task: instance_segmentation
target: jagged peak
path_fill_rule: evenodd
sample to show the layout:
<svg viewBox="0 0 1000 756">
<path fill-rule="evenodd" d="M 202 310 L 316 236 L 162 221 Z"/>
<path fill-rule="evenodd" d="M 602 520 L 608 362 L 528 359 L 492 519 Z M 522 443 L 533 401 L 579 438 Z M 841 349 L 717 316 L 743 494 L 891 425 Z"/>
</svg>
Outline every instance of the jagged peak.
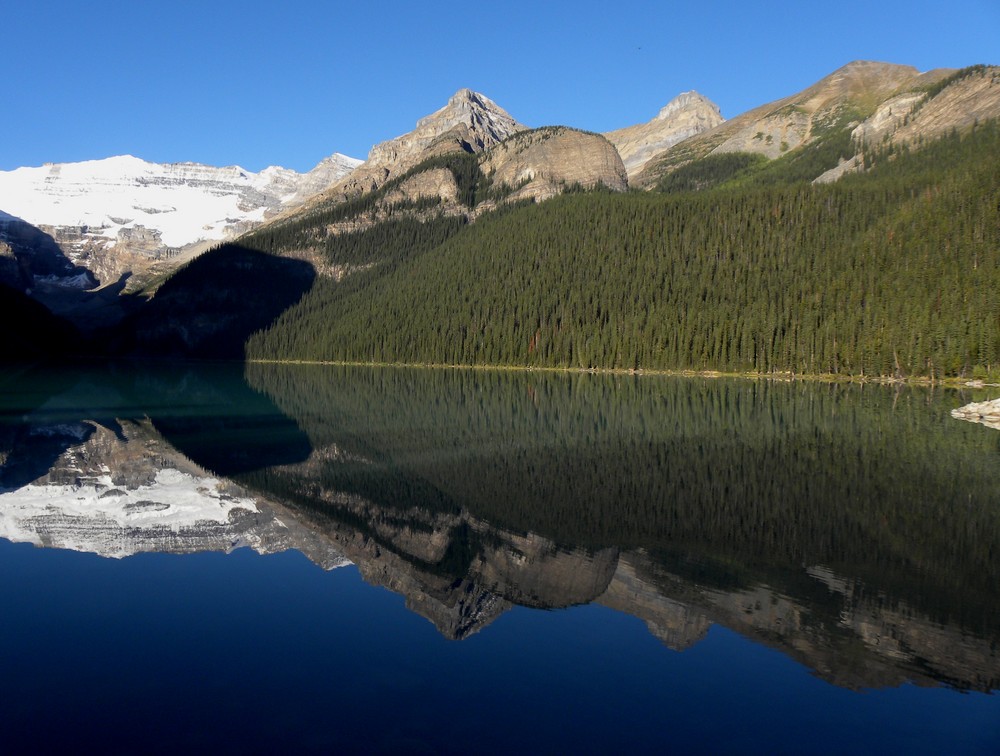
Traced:
<svg viewBox="0 0 1000 756">
<path fill-rule="evenodd" d="M 461 88 L 450 97 L 446 105 L 433 113 L 418 120 L 415 128 L 419 129 L 442 122 L 464 122 L 477 116 L 486 116 L 493 120 L 498 120 L 515 124 L 513 117 L 491 99 L 480 93 L 468 88 Z"/>
<path fill-rule="evenodd" d="M 719 107 L 708 98 L 694 90 L 690 90 L 681 93 L 675 97 L 662 108 L 654 120 L 663 120 L 670 117 L 678 112 L 694 108 L 707 107 L 711 108 L 714 113 L 721 115 Z"/>
</svg>

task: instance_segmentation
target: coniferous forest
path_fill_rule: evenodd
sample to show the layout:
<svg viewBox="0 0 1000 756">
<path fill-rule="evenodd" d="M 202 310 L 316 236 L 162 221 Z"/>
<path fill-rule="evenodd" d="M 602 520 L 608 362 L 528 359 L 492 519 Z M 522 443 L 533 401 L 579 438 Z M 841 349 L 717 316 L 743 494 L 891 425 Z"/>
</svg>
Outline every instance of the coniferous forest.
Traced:
<svg viewBox="0 0 1000 756">
<path fill-rule="evenodd" d="M 650 193 L 573 192 L 543 203 L 500 210 L 469 224 L 422 206 L 427 222 L 390 218 L 365 230 L 325 236 L 322 248 L 330 264 L 349 264 L 357 271 L 339 281 L 320 276 L 303 298 L 245 344 L 249 359 L 527 366 L 612 369 L 708 370 L 934 378 L 997 375 L 1000 363 L 1000 129 L 991 122 L 916 149 L 870 150 L 864 156 L 870 170 L 829 185 L 812 185 L 790 170 L 786 181 L 778 181 L 782 159 L 800 165 L 804 156 L 792 153 L 765 166 L 752 159 L 733 158 L 692 168 Z M 242 238 L 241 245 L 274 255 L 301 245 L 303 229 L 277 226 Z M 464 183 L 474 187 L 482 178 L 469 174 Z M 467 173 L 475 163 L 455 163 Z"/>
</svg>

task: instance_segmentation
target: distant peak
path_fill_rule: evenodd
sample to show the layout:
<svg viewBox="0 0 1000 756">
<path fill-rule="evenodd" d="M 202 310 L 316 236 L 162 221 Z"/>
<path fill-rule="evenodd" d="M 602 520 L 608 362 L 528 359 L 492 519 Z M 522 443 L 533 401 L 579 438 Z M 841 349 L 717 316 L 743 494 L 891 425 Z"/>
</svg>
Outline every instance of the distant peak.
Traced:
<svg viewBox="0 0 1000 756">
<path fill-rule="evenodd" d="M 97 164 L 99 163 L 107 165 L 127 165 L 146 164 L 149 162 L 130 154 L 112 156 L 107 158 L 102 158 L 80 161 L 80 164 Z"/>
<path fill-rule="evenodd" d="M 337 164 L 355 166 L 360 164 L 364 161 L 338 152 L 336 152 L 331 155 L 322 159 L 318 165 L 322 165 Z"/>
<path fill-rule="evenodd" d="M 901 67 L 901 64 L 896 64 L 877 61 L 858 59 L 849 62 L 840 68 L 841 71 L 861 68 L 882 67 Z"/>
<path fill-rule="evenodd" d="M 682 93 L 678 95 L 662 108 L 654 120 L 662 120 L 670 117 L 681 111 L 697 108 L 709 107 L 717 114 L 720 112 L 718 106 L 706 97 L 693 90 Z"/>
</svg>

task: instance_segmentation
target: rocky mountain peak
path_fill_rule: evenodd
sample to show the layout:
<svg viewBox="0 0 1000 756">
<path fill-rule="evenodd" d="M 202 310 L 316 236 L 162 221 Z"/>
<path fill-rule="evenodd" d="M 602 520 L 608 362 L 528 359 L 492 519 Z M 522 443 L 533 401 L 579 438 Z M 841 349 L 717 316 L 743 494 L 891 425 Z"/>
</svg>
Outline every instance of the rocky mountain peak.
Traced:
<svg viewBox="0 0 1000 756">
<path fill-rule="evenodd" d="M 724 122 L 718 105 L 694 90 L 679 94 L 663 107 L 650 122 L 605 133 L 605 137 L 614 145 L 620 154 L 629 177 L 638 174 L 651 159 L 679 142 L 708 130 Z"/>
<path fill-rule="evenodd" d="M 794 104 L 808 111 L 819 113 L 846 103 L 850 103 L 864 110 L 870 110 L 921 75 L 913 66 L 858 60 L 849 63 L 836 70 L 796 96 Z"/>
<path fill-rule="evenodd" d="M 690 90 L 679 94 L 660 110 L 654 120 L 664 120 L 684 111 L 691 111 L 706 108 L 717 113 L 721 123 L 722 117 L 719 107 L 706 97 L 694 90 Z"/>
<path fill-rule="evenodd" d="M 433 113 L 418 120 L 416 127 L 418 131 L 426 129 L 442 132 L 459 125 L 483 128 L 499 141 L 522 127 L 503 109 L 487 97 L 468 88 L 462 88 L 455 93 L 444 107 Z"/>
<path fill-rule="evenodd" d="M 482 152 L 525 128 L 501 107 L 484 95 L 464 87 L 451 96 L 444 107 L 418 120 L 413 131 L 375 145 L 371 149 L 367 159 L 357 170 L 326 193 L 325 198 L 348 197 L 374 190 L 394 176 L 398 176 L 428 157 L 455 151 Z"/>
<path fill-rule="evenodd" d="M 604 136 L 558 126 L 521 132 L 492 149 L 482 158 L 481 167 L 486 174 L 492 177 L 494 185 L 515 188 L 506 201 L 517 201 L 530 198 L 539 201 L 553 197 L 563 192 L 567 186 L 577 185 L 589 189 L 600 185 L 615 191 L 625 191 L 628 187 L 626 171 L 619 155 L 612 144 Z M 493 203 L 485 203 L 483 209 L 492 209 Z"/>
</svg>

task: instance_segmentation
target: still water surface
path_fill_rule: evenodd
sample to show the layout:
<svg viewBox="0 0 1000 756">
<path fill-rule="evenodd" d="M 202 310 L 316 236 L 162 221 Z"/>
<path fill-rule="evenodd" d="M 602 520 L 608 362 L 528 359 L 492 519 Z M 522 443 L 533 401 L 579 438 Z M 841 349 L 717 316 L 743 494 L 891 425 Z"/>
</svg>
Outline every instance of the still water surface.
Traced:
<svg viewBox="0 0 1000 756">
<path fill-rule="evenodd" d="M 996 753 L 1000 745 L 1000 432 L 950 418 L 949 409 L 984 396 L 908 389 L 623 377 L 259 366 L 201 366 L 153 370 L 23 371 L 0 376 L 0 749 L 21 751 L 99 744 L 109 752 L 197 749 L 423 753 L 609 751 Z"/>
</svg>

